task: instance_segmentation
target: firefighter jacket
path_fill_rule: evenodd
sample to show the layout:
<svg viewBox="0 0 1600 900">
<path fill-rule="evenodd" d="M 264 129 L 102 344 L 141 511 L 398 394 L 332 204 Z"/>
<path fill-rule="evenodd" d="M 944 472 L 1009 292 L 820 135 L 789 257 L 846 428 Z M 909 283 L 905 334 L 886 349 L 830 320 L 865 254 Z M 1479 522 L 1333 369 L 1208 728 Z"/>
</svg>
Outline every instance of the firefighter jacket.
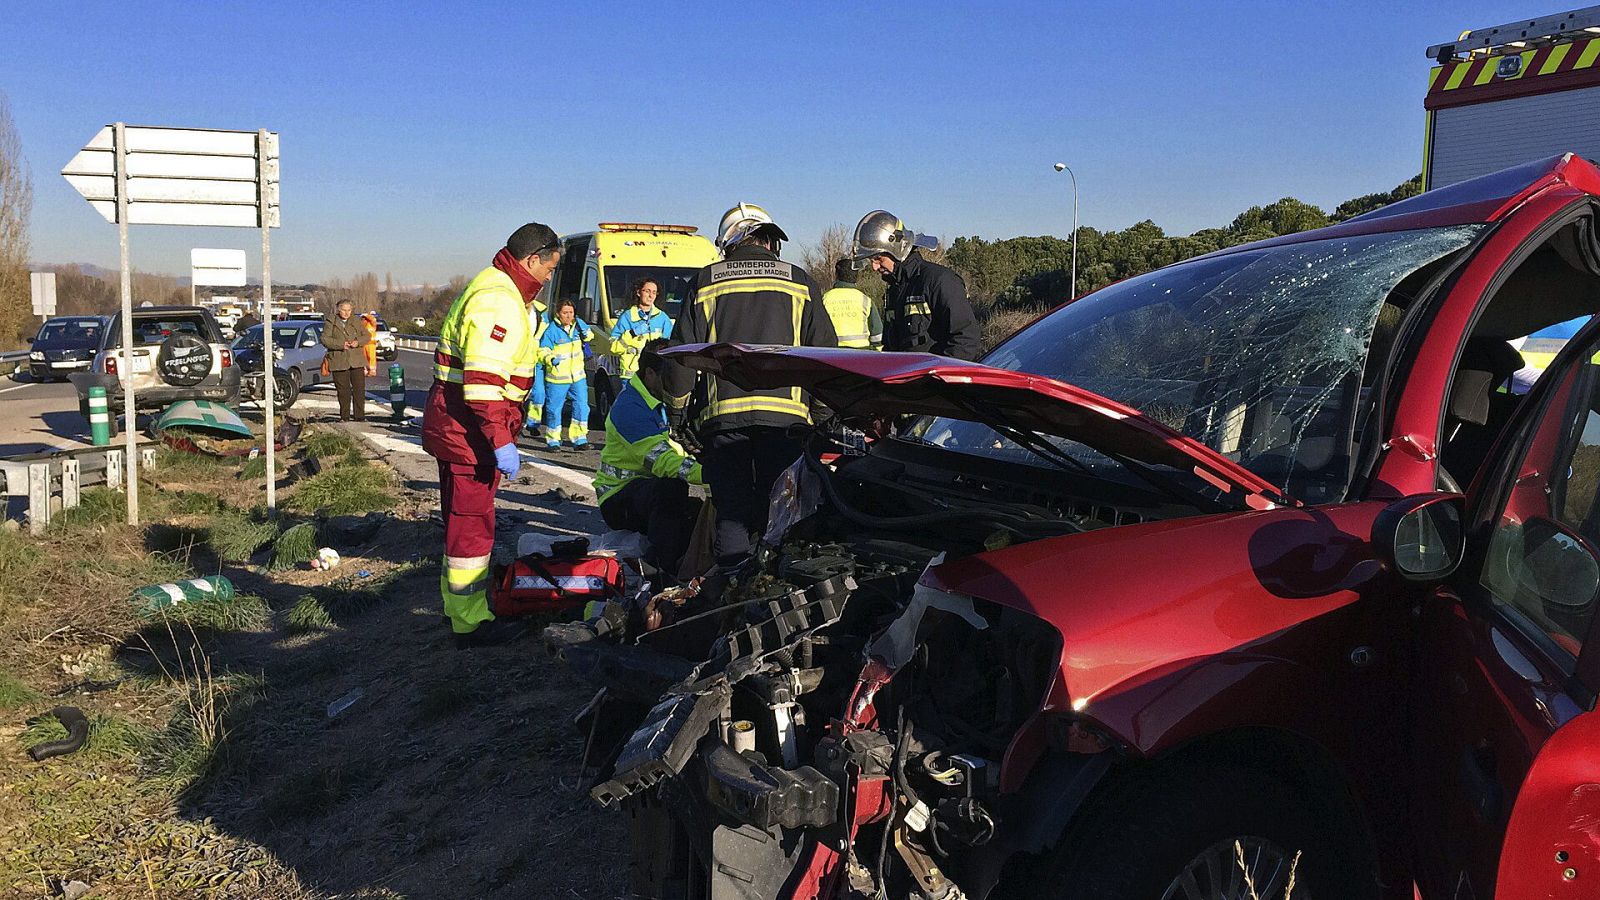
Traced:
<svg viewBox="0 0 1600 900">
<path fill-rule="evenodd" d="M 823 302 L 835 329 L 839 348 L 881 348 L 883 341 L 883 329 L 881 317 L 876 306 L 866 294 L 850 284 L 838 283 L 823 295 Z"/>
<path fill-rule="evenodd" d="M 547 384 L 572 384 L 586 377 L 584 344 L 593 339 L 593 332 L 586 322 L 576 318 L 570 327 L 551 321 L 545 328 L 539 343 L 541 363 L 544 368 L 544 379 Z"/>
<path fill-rule="evenodd" d="M 631 378 L 637 371 L 640 352 L 649 341 L 670 336 L 673 328 L 673 320 L 658 307 L 646 314 L 636 305 L 624 311 L 618 318 L 610 334 L 610 339 L 615 343 L 618 365 L 618 375 L 624 380 Z"/>
<path fill-rule="evenodd" d="M 887 279 L 889 285 L 884 301 L 885 349 L 893 351 L 927 352 L 967 360 L 975 360 L 981 352 L 981 330 L 967 297 L 964 284 L 959 275 L 950 269 L 923 259 L 918 251 L 912 251 Z"/>
<path fill-rule="evenodd" d="M 602 503 L 632 480 L 639 477 L 682 478 L 693 484 L 703 484 L 701 465 L 670 436 L 663 402 L 652 396 L 639 378 L 635 375 L 627 381 L 606 419 L 606 440 L 593 482 L 598 502 Z"/>
<path fill-rule="evenodd" d="M 837 347 L 837 339 L 817 288 L 803 268 L 780 260 L 775 253 L 760 246 L 745 245 L 732 248 L 724 259 L 700 270 L 670 339 L 672 345 L 725 342 L 785 346 Z M 710 433 L 756 425 L 780 427 L 810 422 L 808 400 L 799 388 L 748 391 L 718 377 L 707 375 L 704 384 L 703 406 L 697 420 L 701 432 Z M 667 372 L 667 403 L 675 409 L 687 406 L 696 384 L 696 372 L 682 365 L 671 365 Z"/>
<path fill-rule="evenodd" d="M 477 465 L 492 464 L 494 449 L 512 442 L 522 422 L 522 406 L 534 379 L 539 356 L 527 307 L 510 275 L 490 266 L 476 275 L 449 309 L 442 324 L 434 359 L 434 380 L 424 412 L 423 449 L 441 461 Z"/>
</svg>

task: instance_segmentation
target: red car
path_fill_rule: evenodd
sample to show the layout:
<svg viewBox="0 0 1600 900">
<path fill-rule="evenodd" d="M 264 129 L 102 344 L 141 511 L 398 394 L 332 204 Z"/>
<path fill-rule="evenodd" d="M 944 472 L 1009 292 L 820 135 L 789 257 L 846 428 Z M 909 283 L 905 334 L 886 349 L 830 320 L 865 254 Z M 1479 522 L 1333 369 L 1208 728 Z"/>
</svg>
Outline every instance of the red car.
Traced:
<svg viewBox="0 0 1600 900">
<path fill-rule="evenodd" d="M 1129 898 L 1133 900 L 1600 897 L 1600 638 L 1593 634 L 1600 557 L 1600 326 L 1584 326 L 1543 373 L 1521 373 L 1520 338 L 1600 312 L 1600 169 L 1569 154 L 1433 191 L 1336 226 L 1226 250 L 1123 281 L 1048 313 L 974 364 L 917 354 L 713 345 L 681 349 L 678 360 L 749 387 L 802 386 L 849 423 L 904 417 L 896 434 L 844 455 L 819 431 L 777 489 L 758 562 L 715 597 L 686 596 L 547 631 L 548 643 L 603 689 L 582 715 L 595 800 L 626 811 L 634 834 L 634 889 L 661 898 Z"/>
</svg>

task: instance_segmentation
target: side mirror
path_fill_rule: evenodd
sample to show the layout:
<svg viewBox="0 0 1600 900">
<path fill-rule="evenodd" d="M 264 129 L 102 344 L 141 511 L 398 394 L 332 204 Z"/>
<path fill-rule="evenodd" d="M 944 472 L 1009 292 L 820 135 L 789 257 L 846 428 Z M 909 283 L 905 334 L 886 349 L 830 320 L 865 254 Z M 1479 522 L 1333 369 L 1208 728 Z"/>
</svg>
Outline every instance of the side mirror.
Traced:
<svg viewBox="0 0 1600 900">
<path fill-rule="evenodd" d="M 33 336 L 25 338 L 26 343 L 30 345 L 34 343 L 35 339 Z"/>
<path fill-rule="evenodd" d="M 304 348 L 311 348 L 317 346 L 319 342 L 314 338 L 307 338 L 302 342 L 301 347 Z"/>
<path fill-rule="evenodd" d="M 1463 496 L 1455 493 L 1428 493 L 1405 498 L 1390 505 L 1379 514 L 1373 523 L 1372 538 L 1375 554 L 1384 566 L 1406 580 L 1416 582 L 1437 582 L 1449 576 L 1462 561 L 1465 545 L 1465 531 L 1463 523 Z"/>
</svg>

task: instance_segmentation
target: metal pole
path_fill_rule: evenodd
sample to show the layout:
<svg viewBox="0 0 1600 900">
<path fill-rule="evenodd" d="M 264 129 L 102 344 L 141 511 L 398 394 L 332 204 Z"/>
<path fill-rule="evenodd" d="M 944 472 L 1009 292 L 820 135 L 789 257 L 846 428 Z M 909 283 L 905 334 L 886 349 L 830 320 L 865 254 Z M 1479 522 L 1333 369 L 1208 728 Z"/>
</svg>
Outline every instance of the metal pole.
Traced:
<svg viewBox="0 0 1600 900">
<path fill-rule="evenodd" d="M 258 133 L 258 200 L 262 245 L 262 292 L 263 354 L 265 413 L 266 503 L 270 515 L 275 513 L 275 348 L 272 325 L 270 263 L 270 230 L 267 206 L 267 172 L 268 132 L 262 128 Z"/>
<path fill-rule="evenodd" d="M 139 462 L 136 435 L 136 403 L 133 376 L 134 344 L 133 311 L 129 246 L 125 123 L 119 122 L 114 124 L 115 170 L 115 183 L 120 252 L 120 282 L 123 360 L 117 372 L 123 388 L 126 459 L 130 461 L 126 482 L 127 522 L 131 525 L 139 524 L 138 482 Z"/>
<path fill-rule="evenodd" d="M 1057 172 L 1066 171 L 1071 179 L 1073 191 L 1072 255 L 1069 294 L 1069 299 L 1076 299 L 1076 275 L 1078 248 L 1078 187 L 1075 174 L 1067 164 L 1060 162 L 1053 165 Z"/>
</svg>

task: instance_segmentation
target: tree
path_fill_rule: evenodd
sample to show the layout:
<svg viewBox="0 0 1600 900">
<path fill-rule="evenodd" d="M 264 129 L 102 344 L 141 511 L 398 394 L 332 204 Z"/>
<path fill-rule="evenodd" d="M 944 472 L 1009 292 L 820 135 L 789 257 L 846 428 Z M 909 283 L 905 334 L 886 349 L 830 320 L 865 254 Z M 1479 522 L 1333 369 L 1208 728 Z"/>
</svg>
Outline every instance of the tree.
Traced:
<svg viewBox="0 0 1600 900">
<path fill-rule="evenodd" d="M 22 153 L 20 138 L 15 128 L 5 94 L 0 91 L 0 347 L 19 346 L 25 333 L 31 330 L 31 294 L 29 280 L 29 222 L 32 206 L 32 190 L 31 175 Z"/>
</svg>

